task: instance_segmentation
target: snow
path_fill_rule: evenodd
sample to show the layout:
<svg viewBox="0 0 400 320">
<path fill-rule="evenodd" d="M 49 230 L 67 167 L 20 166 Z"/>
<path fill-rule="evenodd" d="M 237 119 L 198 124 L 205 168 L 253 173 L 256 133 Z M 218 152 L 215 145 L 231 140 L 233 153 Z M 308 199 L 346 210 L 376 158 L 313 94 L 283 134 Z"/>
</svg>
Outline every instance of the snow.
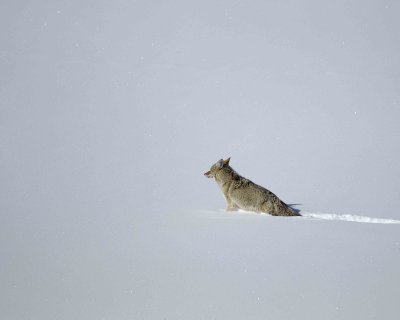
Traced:
<svg viewBox="0 0 400 320">
<path fill-rule="evenodd" d="M 400 150 L 400 117 L 399 4 L 392 1 L 208 1 L 115 1 L 23 2 L 4 0 L 0 6 L 0 258 L 0 312 L 3 319 L 344 319 L 398 319 L 400 288 Z M 224 199 L 216 183 L 203 175 L 218 159 L 231 157 L 230 165 L 240 174 L 265 187 L 301 211 L 303 217 L 284 218 L 245 212 L 226 213 Z"/>
<path fill-rule="evenodd" d="M 389 224 L 396 224 L 400 223 L 400 220 L 374 218 L 349 214 L 342 214 L 320 213 L 313 213 L 301 212 L 302 216 L 304 217 L 316 219 L 327 220 L 335 220 L 344 221 L 357 222 L 368 223 Z"/>
<path fill-rule="evenodd" d="M 350 214 L 344 214 L 322 213 L 315 213 L 303 211 L 300 211 L 301 217 L 293 217 L 289 219 L 295 219 L 306 220 L 304 219 L 319 220 L 343 221 L 352 222 L 369 223 L 380 224 L 399 224 L 400 220 L 374 218 L 370 217 Z M 224 209 L 220 209 L 216 211 L 210 210 L 202 210 L 199 212 L 206 214 L 210 214 L 209 218 L 216 219 L 232 219 L 234 216 L 238 218 L 249 218 L 249 216 L 271 216 L 263 213 L 260 214 L 253 212 L 243 210 L 239 209 L 237 212 L 231 213 L 228 212 Z"/>
</svg>

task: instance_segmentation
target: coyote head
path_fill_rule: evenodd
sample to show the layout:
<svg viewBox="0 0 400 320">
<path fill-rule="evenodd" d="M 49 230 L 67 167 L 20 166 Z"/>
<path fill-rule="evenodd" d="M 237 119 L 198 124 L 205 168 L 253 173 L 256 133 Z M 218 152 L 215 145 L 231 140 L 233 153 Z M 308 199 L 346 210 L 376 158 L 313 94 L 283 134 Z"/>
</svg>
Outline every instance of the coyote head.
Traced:
<svg viewBox="0 0 400 320">
<path fill-rule="evenodd" d="M 221 159 L 213 165 L 211 166 L 210 170 L 203 174 L 208 178 L 212 178 L 216 176 L 214 175 L 221 169 L 225 166 L 227 166 L 229 165 L 230 157 L 225 160 Z"/>
</svg>

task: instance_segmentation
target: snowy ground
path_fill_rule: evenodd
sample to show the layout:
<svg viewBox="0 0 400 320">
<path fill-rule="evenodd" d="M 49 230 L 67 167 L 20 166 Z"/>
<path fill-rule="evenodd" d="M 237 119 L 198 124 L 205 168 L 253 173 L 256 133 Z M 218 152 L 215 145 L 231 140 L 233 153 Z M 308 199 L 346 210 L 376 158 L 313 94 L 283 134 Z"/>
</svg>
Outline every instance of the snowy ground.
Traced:
<svg viewBox="0 0 400 320">
<path fill-rule="evenodd" d="M 44 227 L 44 219 L 26 218 L 3 235 L 13 241 L 13 248 L 6 252 L 7 259 L 2 260 L 7 277 L 3 282 L 3 311 L 8 319 L 69 319 L 73 318 L 102 319 L 263 319 L 396 319 L 399 312 L 398 298 L 399 288 L 399 225 L 275 217 L 245 213 L 228 214 L 222 210 L 207 210 L 153 213 L 138 209 L 142 216 L 132 219 L 131 214 L 112 213 L 96 216 L 87 213 L 73 221 L 66 215 L 52 216 Z"/>
<path fill-rule="evenodd" d="M 400 4 L 395 1 L 378 0 L 322 1 L 126 1 L 15 1 L 7 0 L 0 5 L 0 318 L 13 320 L 126 319 L 379 319 L 398 320 L 400 313 L 400 213 L 399 209 L 400 189 L 400 59 Z M 202 176 L 216 160 L 232 156 L 231 164 L 239 173 L 271 190 L 286 202 L 296 204 L 304 217 L 284 218 L 241 212 L 225 213 L 223 197 L 215 182 Z"/>
<path fill-rule="evenodd" d="M 397 302 L 398 284 L 399 226 L 329 221 L 306 220 L 299 218 L 290 219 L 244 214 L 227 214 L 220 211 L 201 212 L 168 216 L 154 224 L 153 233 L 146 233 L 146 243 L 143 247 L 144 252 L 138 254 L 141 261 L 137 269 L 137 275 L 146 291 L 134 291 L 141 304 L 137 310 L 137 318 L 157 318 L 161 315 L 168 319 L 183 319 L 187 318 L 202 319 L 261 319 L 265 318 L 280 319 L 376 319 L 380 318 L 395 319 L 399 311 Z M 152 266 L 142 261 L 153 261 Z M 145 274 L 151 277 L 141 278 Z"/>
</svg>

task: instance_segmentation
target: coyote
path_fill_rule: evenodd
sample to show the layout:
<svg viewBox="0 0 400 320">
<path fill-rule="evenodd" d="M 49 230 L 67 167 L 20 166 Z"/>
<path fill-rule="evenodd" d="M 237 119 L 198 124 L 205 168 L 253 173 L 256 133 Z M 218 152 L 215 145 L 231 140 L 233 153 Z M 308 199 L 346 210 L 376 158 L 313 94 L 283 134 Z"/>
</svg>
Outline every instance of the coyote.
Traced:
<svg viewBox="0 0 400 320">
<path fill-rule="evenodd" d="M 211 166 L 210 170 L 204 174 L 206 177 L 215 179 L 222 191 L 227 204 L 227 211 L 235 211 L 239 209 L 261 213 L 267 213 L 276 216 L 300 216 L 300 214 L 279 199 L 275 194 L 268 190 L 239 175 L 229 164 L 230 158 L 225 160 L 221 159 L 218 162 Z"/>
</svg>

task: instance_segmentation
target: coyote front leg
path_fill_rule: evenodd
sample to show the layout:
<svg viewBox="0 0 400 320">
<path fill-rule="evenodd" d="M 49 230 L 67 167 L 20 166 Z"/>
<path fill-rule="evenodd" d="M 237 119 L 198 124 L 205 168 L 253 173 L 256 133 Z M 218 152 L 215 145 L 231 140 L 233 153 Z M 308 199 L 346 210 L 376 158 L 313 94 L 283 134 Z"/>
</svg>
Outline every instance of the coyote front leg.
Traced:
<svg viewBox="0 0 400 320">
<path fill-rule="evenodd" d="M 227 204 L 227 209 L 225 210 L 230 211 L 237 211 L 238 209 L 238 208 L 233 202 L 229 196 L 227 192 L 227 190 L 223 190 L 223 194 Z"/>
</svg>

